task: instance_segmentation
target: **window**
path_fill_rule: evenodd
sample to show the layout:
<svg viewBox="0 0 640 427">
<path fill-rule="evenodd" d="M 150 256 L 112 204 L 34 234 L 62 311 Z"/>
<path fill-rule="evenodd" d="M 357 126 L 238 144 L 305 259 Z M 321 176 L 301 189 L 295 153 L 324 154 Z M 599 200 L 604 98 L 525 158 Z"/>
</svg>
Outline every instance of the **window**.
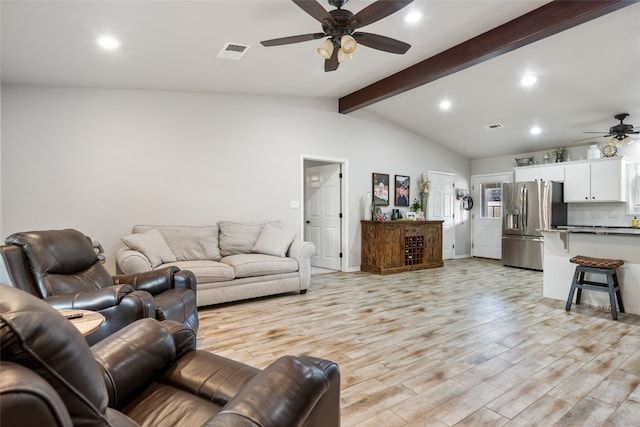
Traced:
<svg viewBox="0 0 640 427">
<path fill-rule="evenodd" d="M 482 196 L 481 205 L 481 218 L 501 218 L 501 196 L 502 190 L 501 183 L 486 183 L 482 185 L 481 198 Z"/>
</svg>

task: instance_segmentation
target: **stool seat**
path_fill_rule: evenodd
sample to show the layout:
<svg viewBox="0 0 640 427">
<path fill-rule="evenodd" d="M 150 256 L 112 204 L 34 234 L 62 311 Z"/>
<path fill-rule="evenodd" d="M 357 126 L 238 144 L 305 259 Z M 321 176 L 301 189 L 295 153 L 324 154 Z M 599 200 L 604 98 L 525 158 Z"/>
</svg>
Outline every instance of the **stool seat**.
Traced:
<svg viewBox="0 0 640 427">
<path fill-rule="evenodd" d="M 611 312 L 613 320 L 618 320 L 616 305 L 616 300 L 620 312 L 624 314 L 624 309 L 617 277 L 617 268 L 624 264 L 624 260 L 615 259 L 597 258 L 579 255 L 570 258 L 571 263 L 577 264 L 566 305 L 566 310 L 570 311 L 574 295 L 577 292 L 575 304 L 580 304 L 581 296 L 583 290 L 606 292 L 608 293 L 611 307 Z M 601 274 L 606 276 L 606 282 L 598 282 L 585 280 L 585 273 L 596 274 Z"/>
<path fill-rule="evenodd" d="M 571 258 L 570 261 L 572 263 L 590 267 L 603 268 L 615 268 L 623 265 L 625 261 L 617 259 L 613 259 L 597 258 L 579 255 L 578 255 Z"/>
</svg>

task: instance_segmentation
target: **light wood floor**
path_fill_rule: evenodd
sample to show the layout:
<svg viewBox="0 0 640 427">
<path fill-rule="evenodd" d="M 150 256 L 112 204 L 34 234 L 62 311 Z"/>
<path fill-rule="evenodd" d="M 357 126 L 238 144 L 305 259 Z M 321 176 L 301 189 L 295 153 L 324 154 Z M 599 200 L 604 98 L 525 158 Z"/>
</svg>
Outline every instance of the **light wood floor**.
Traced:
<svg viewBox="0 0 640 427">
<path fill-rule="evenodd" d="M 608 309 L 573 305 L 571 313 L 564 310 L 564 302 L 542 298 L 542 273 L 502 267 L 498 261 L 475 259 L 447 260 L 443 268 L 381 276 L 364 273 L 333 273 L 314 276 L 308 294 L 273 297 L 200 310 L 199 347 L 263 369 L 280 355 L 307 353 L 339 363 L 342 379 L 342 425 L 346 427 L 454 426 L 640 426 L 640 316 L 621 314 L 619 321 L 612 321 Z"/>
</svg>

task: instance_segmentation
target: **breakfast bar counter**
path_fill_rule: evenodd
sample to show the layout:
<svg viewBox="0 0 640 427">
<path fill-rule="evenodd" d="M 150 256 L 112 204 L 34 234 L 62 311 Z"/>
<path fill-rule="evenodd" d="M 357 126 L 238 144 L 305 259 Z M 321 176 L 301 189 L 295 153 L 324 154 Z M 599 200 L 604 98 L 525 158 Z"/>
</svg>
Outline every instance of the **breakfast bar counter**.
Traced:
<svg viewBox="0 0 640 427">
<path fill-rule="evenodd" d="M 635 228 L 579 227 L 566 227 L 566 228 L 543 231 L 544 237 L 543 284 L 543 297 L 566 301 L 568 296 L 576 265 L 569 262 L 570 257 L 578 255 L 600 258 L 619 259 L 624 260 L 624 265 L 618 268 L 618 277 L 621 284 L 622 299 L 627 313 L 640 315 L 640 229 Z M 609 306 L 608 296 L 603 292 L 583 292 L 582 302 L 594 306 Z"/>
</svg>

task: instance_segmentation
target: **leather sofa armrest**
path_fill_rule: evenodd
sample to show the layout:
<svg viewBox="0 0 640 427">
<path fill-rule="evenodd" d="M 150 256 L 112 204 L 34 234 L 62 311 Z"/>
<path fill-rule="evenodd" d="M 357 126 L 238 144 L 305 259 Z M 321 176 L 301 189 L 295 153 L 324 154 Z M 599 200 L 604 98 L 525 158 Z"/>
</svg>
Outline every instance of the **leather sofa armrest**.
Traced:
<svg viewBox="0 0 640 427">
<path fill-rule="evenodd" d="M 91 349 L 100 368 L 106 385 L 109 397 L 109 406 L 116 408 L 144 386 L 173 362 L 176 355 L 173 338 L 168 329 L 164 327 L 157 320 L 148 318 L 139 320 L 123 328 L 93 345 Z"/>
<path fill-rule="evenodd" d="M 62 294 L 50 296 L 44 299 L 47 303 L 59 310 L 64 309 L 80 309 L 98 311 L 118 305 L 125 296 L 134 292 L 133 286 L 126 284 L 119 284 L 89 291 L 85 291 L 72 294 Z"/>
<path fill-rule="evenodd" d="M 193 328 L 187 326 L 183 323 L 171 320 L 166 320 L 161 323 L 169 332 L 172 336 L 174 340 L 174 344 L 176 351 L 176 360 L 187 353 L 196 350 L 197 342 L 197 338 L 196 333 Z"/>
<path fill-rule="evenodd" d="M 330 382 L 324 370 L 320 369 L 313 359 L 301 357 L 283 356 L 270 365 L 251 380 L 219 413 L 203 425 L 208 427 L 237 426 L 301 426 L 313 410 L 320 398 L 326 393 L 330 386 Z M 325 424 L 324 427 L 335 427 L 331 424 Z"/>
<path fill-rule="evenodd" d="M 129 284 L 138 290 L 146 291 L 153 295 L 159 294 L 167 290 L 174 288 L 174 275 L 180 271 L 178 267 L 172 266 L 170 267 L 160 268 L 156 270 L 134 274 L 112 276 L 116 284 Z"/>
<path fill-rule="evenodd" d="M 174 276 L 174 288 L 183 288 L 193 290 L 191 291 L 196 292 L 196 279 L 195 275 L 192 271 L 186 270 L 181 270 L 176 272 Z"/>
<path fill-rule="evenodd" d="M 116 269 L 119 274 L 134 274 L 152 270 L 153 269 L 150 262 L 146 256 L 141 252 L 125 247 L 124 247 L 117 250 L 116 255 Z"/>
<path fill-rule="evenodd" d="M 244 364 L 212 353 L 198 350 L 188 353 L 175 361 L 174 365 L 169 368 L 162 377 L 161 382 L 181 389 L 222 406 L 228 402 L 246 386 L 260 371 L 256 368 Z"/>
</svg>

